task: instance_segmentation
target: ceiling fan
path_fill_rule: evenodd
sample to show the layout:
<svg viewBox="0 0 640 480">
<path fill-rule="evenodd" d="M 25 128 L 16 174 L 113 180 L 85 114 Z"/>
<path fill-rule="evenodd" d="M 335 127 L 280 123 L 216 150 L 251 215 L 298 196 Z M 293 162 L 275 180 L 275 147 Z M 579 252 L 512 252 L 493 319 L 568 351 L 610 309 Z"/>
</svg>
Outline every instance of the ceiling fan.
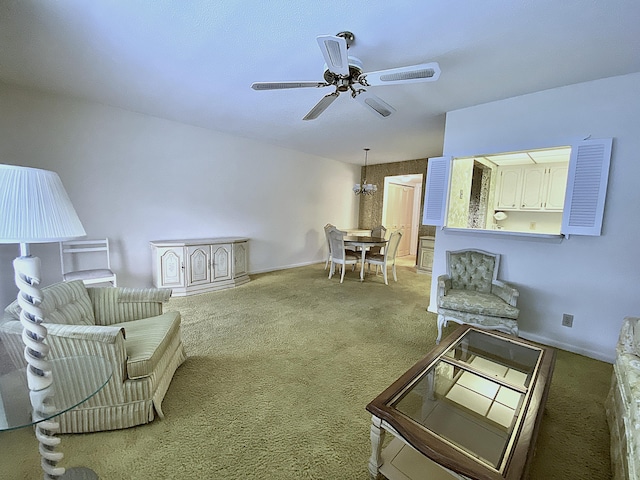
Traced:
<svg viewBox="0 0 640 480">
<path fill-rule="evenodd" d="M 364 73 L 361 60 L 348 54 L 348 49 L 355 40 L 354 34 L 345 30 L 334 36 L 328 35 L 317 36 L 317 41 L 326 63 L 324 74 L 324 81 L 293 81 L 271 82 L 255 82 L 250 86 L 255 90 L 267 90 L 314 87 L 318 88 L 322 87 L 335 86 L 335 91 L 323 97 L 307 114 L 302 120 L 314 120 L 322 113 L 336 100 L 340 93 L 350 91 L 352 97 L 372 112 L 383 117 L 388 117 L 396 111 L 393 107 L 375 95 L 361 87 L 435 81 L 439 78 L 441 72 L 438 63 L 434 62 Z"/>
</svg>

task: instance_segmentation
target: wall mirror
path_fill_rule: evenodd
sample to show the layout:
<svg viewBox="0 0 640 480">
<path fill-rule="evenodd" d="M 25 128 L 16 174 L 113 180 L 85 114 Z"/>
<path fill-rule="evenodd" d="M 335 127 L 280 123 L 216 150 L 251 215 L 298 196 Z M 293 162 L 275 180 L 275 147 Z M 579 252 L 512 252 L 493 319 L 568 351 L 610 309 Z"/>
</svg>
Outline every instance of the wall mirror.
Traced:
<svg viewBox="0 0 640 480">
<path fill-rule="evenodd" d="M 561 231 L 571 149 L 570 145 L 551 148 L 466 157 L 459 157 L 452 160 L 446 223 L 447 228 L 487 230 L 497 230 L 535 234 L 560 234 Z"/>
</svg>

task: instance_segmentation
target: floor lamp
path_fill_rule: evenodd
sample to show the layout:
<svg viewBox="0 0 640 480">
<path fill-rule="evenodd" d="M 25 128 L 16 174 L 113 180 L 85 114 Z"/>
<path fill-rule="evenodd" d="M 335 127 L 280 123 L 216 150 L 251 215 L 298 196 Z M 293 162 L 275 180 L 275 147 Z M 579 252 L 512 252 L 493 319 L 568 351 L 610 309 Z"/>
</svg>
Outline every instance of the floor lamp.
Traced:
<svg viewBox="0 0 640 480">
<path fill-rule="evenodd" d="M 17 299 L 21 308 L 20 320 L 23 327 L 22 339 L 25 344 L 25 358 L 27 362 L 27 379 L 34 416 L 44 418 L 52 413 L 50 401 L 53 380 L 47 356 L 49 348 L 45 341 L 48 332 L 43 324 L 45 312 L 40 308 L 43 298 L 42 292 L 38 287 L 41 280 L 40 258 L 30 255 L 29 244 L 58 242 L 85 236 L 85 231 L 57 174 L 51 171 L 8 165 L 0 165 L 0 244 L 20 244 L 20 256 L 14 260 L 15 281 L 19 291 Z M 54 435 L 59 429 L 59 424 L 54 418 L 36 423 L 36 436 L 40 444 L 41 462 L 45 480 L 61 478 L 66 470 L 56 465 L 64 456 L 55 449 L 61 440 Z"/>
</svg>

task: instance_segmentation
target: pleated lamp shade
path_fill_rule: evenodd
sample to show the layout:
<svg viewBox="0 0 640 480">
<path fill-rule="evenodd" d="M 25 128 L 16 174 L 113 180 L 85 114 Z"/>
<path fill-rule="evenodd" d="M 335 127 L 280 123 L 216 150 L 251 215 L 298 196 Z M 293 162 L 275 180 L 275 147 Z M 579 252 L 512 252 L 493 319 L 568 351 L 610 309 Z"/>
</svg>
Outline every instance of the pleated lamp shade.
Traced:
<svg viewBox="0 0 640 480">
<path fill-rule="evenodd" d="M 0 165 L 0 243 L 46 243 L 62 241 L 85 236 L 86 233 L 59 177 L 55 172 L 32 168 L 8 165 Z"/>
</svg>

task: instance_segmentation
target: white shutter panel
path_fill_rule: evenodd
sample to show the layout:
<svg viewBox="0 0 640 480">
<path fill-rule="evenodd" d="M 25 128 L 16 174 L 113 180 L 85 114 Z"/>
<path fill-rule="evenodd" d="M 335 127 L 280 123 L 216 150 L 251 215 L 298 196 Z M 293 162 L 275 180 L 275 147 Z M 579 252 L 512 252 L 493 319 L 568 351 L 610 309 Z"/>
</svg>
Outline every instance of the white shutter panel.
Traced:
<svg viewBox="0 0 640 480">
<path fill-rule="evenodd" d="M 605 139 L 587 140 L 572 146 L 571 157 L 569 165 L 568 181 L 563 213 L 562 226 L 562 234 L 570 234 L 600 236 L 601 230 L 608 178 L 612 144 L 612 138 Z"/>
<path fill-rule="evenodd" d="M 445 225 L 446 206 L 449 187 L 449 179 L 452 157 L 441 157 L 431 158 L 428 160 L 426 185 L 423 215 L 423 225 L 441 226 Z"/>
</svg>

